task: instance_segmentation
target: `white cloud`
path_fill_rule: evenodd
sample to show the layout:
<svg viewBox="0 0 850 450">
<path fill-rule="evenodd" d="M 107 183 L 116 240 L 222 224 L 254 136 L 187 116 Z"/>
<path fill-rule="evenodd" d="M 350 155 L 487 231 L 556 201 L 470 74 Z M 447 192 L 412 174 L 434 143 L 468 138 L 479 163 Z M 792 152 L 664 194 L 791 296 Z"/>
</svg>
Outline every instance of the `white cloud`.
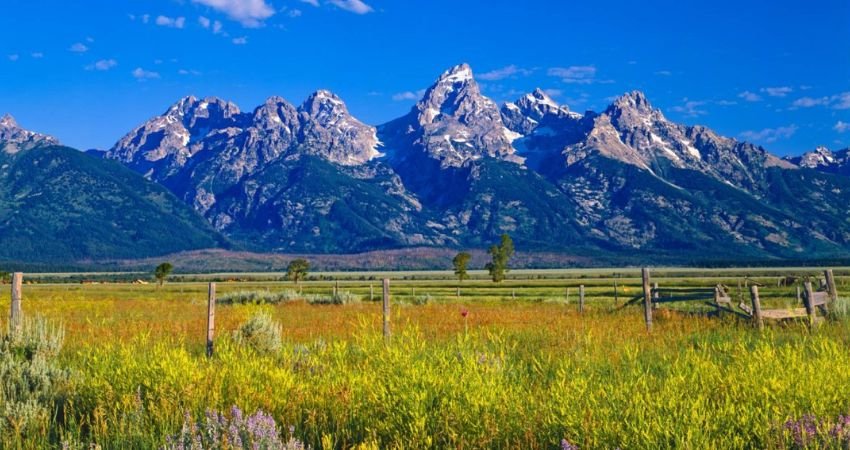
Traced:
<svg viewBox="0 0 850 450">
<path fill-rule="evenodd" d="M 833 102 L 832 108 L 836 109 L 850 109 L 850 92 L 844 92 L 830 97 Z"/>
<path fill-rule="evenodd" d="M 399 101 L 418 100 L 423 97 L 426 91 L 424 88 L 415 92 L 411 91 L 407 91 L 395 94 L 391 97 L 395 101 Z"/>
<path fill-rule="evenodd" d="M 86 70 L 90 70 L 107 71 L 119 65 L 115 59 L 105 59 L 103 60 L 99 60 L 94 63 L 89 65 L 85 67 Z"/>
<path fill-rule="evenodd" d="M 306 3 L 315 7 L 319 7 L 319 1 L 317 0 L 300 0 L 301 2 Z"/>
<path fill-rule="evenodd" d="M 840 120 L 835 124 L 836 125 L 832 128 L 839 133 L 843 133 L 849 130 L 850 130 L 850 123 L 844 122 Z"/>
<path fill-rule="evenodd" d="M 762 100 L 761 96 L 753 92 L 749 91 L 745 91 L 738 94 L 738 97 L 744 99 L 745 101 L 752 102 L 757 102 Z"/>
<path fill-rule="evenodd" d="M 827 105 L 830 101 L 828 97 L 815 98 L 811 97 L 803 97 L 796 100 L 791 105 L 796 108 L 808 108 L 816 106 Z"/>
<path fill-rule="evenodd" d="M 19 55 L 17 54 L 11 54 L 7 56 L 10 61 L 16 61 L 19 59 Z"/>
<path fill-rule="evenodd" d="M 193 2 L 205 5 L 224 13 L 229 17 L 247 27 L 257 27 L 261 26 L 264 20 L 274 15 L 276 11 L 264 0 L 192 0 Z"/>
<path fill-rule="evenodd" d="M 31 57 L 35 59 L 40 59 L 44 57 L 44 54 L 41 52 L 33 52 L 32 54 L 31 52 Z"/>
<path fill-rule="evenodd" d="M 329 0 L 329 3 L 341 9 L 357 14 L 365 14 L 373 12 L 373 8 L 365 3 L 361 0 Z"/>
<path fill-rule="evenodd" d="M 743 138 L 750 141 L 762 141 L 768 143 L 772 143 L 780 139 L 787 139 L 794 135 L 798 128 L 795 124 L 783 127 L 770 128 L 754 131 L 744 131 L 739 135 Z"/>
<path fill-rule="evenodd" d="M 550 97 L 559 97 L 563 95 L 563 91 L 559 89 L 544 89 L 543 92 Z"/>
<path fill-rule="evenodd" d="M 179 71 L 178 69 L 178 74 L 183 75 L 189 75 L 200 76 L 202 72 L 195 70 L 180 69 Z"/>
<path fill-rule="evenodd" d="M 288 11 L 287 14 L 290 18 L 296 18 L 301 16 L 302 15 L 302 11 L 299 9 L 292 9 Z"/>
<path fill-rule="evenodd" d="M 564 68 L 559 67 L 551 68 L 547 72 L 549 76 L 557 77 L 561 78 L 563 82 L 570 84 L 590 84 L 595 82 L 595 76 L 597 70 L 595 66 L 572 66 Z"/>
<path fill-rule="evenodd" d="M 138 67 L 132 71 L 132 76 L 141 81 L 149 79 L 156 79 L 160 78 L 160 74 L 156 72 L 152 71 L 148 71 L 140 67 Z"/>
<path fill-rule="evenodd" d="M 235 45 L 244 45 L 248 43 L 247 37 L 246 37 L 242 37 L 233 38 L 231 42 Z"/>
<path fill-rule="evenodd" d="M 82 43 L 79 42 L 74 44 L 69 48 L 69 51 L 77 53 L 83 53 L 88 51 L 89 50 L 87 46 Z"/>
<path fill-rule="evenodd" d="M 832 96 L 814 97 L 802 97 L 796 100 L 792 104 L 792 108 L 808 108 L 818 106 L 830 107 L 830 108 L 839 110 L 850 109 L 850 92 L 843 92 Z"/>
<path fill-rule="evenodd" d="M 784 86 L 780 87 L 767 87 L 760 89 L 760 91 L 772 97 L 785 97 L 794 90 L 791 87 Z"/>
<path fill-rule="evenodd" d="M 150 15 L 149 14 L 145 14 L 141 16 L 142 22 L 146 24 L 148 23 L 150 19 Z"/>
<path fill-rule="evenodd" d="M 490 81 L 500 80 L 511 77 L 518 76 L 527 76 L 531 74 L 531 70 L 520 68 L 515 65 L 510 65 L 504 67 L 480 74 L 476 77 L 480 79 Z"/>
<path fill-rule="evenodd" d="M 175 28 L 182 29 L 185 24 L 185 17 L 179 17 L 173 18 L 166 16 L 161 15 L 156 18 L 156 25 Z"/>
<path fill-rule="evenodd" d="M 704 101 L 697 101 L 689 100 L 686 98 L 682 100 L 686 103 L 681 105 L 672 107 L 671 110 L 677 112 L 681 113 L 688 117 L 695 117 L 707 114 L 707 111 L 699 108 L 707 103 Z"/>
<path fill-rule="evenodd" d="M 216 20 L 212 20 L 204 16 L 200 16 L 198 19 L 198 23 L 205 29 L 210 29 L 214 34 L 218 34 L 222 31 L 223 25 L 220 21 Z"/>
<path fill-rule="evenodd" d="M 719 100 L 715 102 L 717 105 L 724 106 L 728 106 L 737 105 L 738 103 L 739 102 L 728 100 Z"/>
</svg>

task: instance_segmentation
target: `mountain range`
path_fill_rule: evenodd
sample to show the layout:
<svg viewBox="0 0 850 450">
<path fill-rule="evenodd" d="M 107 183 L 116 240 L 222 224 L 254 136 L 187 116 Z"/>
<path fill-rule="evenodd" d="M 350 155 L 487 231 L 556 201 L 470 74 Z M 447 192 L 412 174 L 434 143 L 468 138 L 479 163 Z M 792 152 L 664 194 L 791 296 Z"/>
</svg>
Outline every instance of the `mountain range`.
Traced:
<svg viewBox="0 0 850 450">
<path fill-rule="evenodd" d="M 63 147 L 53 138 L 21 129 L 8 115 L 0 123 L 0 202 L 11 205 L 0 214 L 0 244 L 7 235 L 22 241 L 43 221 L 50 223 L 52 250 L 42 255 L 36 252 L 0 250 L 0 259 L 144 257 L 184 250 L 221 247 L 261 252 L 346 253 L 413 247 L 484 248 L 507 232 L 524 251 L 559 252 L 590 257 L 692 263 L 716 260 L 798 260 L 842 258 L 850 247 L 850 215 L 844 206 L 850 198 L 850 160 L 847 149 L 832 153 L 823 147 L 797 157 L 779 158 L 760 146 L 724 137 L 703 126 L 686 126 L 669 121 L 640 91 L 625 93 L 602 112 L 575 113 L 539 89 L 502 106 L 483 95 L 470 67 L 464 63 L 443 73 L 406 115 L 374 128 L 353 117 L 340 97 L 320 89 L 298 106 L 274 96 L 248 113 L 223 99 L 186 97 L 125 135 L 110 150 L 81 153 Z M 89 222 L 100 231 L 90 244 L 63 242 L 70 230 L 84 230 Z M 146 215 L 133 220 L 121 210 Z"/>
</svg>

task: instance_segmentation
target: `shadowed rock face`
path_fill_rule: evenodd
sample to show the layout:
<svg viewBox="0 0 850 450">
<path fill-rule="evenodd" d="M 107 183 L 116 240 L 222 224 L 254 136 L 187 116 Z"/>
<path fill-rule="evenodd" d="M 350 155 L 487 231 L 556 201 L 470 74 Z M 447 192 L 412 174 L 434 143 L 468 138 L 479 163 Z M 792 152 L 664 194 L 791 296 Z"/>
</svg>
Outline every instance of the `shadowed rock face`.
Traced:
<svg viewBox="0 0 850 450">
<path fill-rule="evenodd" d="M 46 145 L 58 145 L 59 141 L 54 137 L 26 130 L 20 127 L 14 118 L 9 114 L 5 114 L 0 119 L 0 148 L 7 153 L 15 153 L 19 151 Z"/>
</svg>

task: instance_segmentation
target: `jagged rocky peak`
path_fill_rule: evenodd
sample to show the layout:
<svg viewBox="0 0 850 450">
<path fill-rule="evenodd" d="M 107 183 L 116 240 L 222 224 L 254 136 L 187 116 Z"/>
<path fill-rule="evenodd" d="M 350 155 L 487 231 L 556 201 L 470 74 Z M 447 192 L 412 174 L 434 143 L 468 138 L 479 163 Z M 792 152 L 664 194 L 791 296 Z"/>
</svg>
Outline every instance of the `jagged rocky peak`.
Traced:
<svg viewBox="0 0 850 450">
<path fill-rule="evenodd" d="M 312 94 L 299 108 L 299 115 L 301 124 L 299 148 L 306 153 L 320 156 L 334 163 L 345 165 L 358 165 L 382 155 L 378 149 L 380 143 L 378 139 L 376 129 L 359 121 L 351 115 L 342 99 L 331 91 L 319 90 Z"/>
<path fill-rule="evenodd" d="M 829 166 L 835 163 L 836 157 L 830 149 L 824 146 L 818 146 L 812 151 L 804 153 L 799 159 L 798 165 L 801 167 L 812 168 L 816 168 Z"/>
<path fill-rule="evenodd" d="M 460 167 L 466 163 L 486 156 L 521 163 L 523 158 L 518 157 L 511 143 L 520 136 L 506 127 L 502 120 L 498 104 L 482 95 L 469 64 L 460 64 L 444 72 L 426 92 L 423 97 L 406 117 L 381 127 L 387 135 L 401 135 L 413 141 L 402 145 L 413 145 L 424 151 L 428 157 L 439 160 L 442 167 Z"/>
<path fill-rule="evenodd" d="M 619 97 L 606 109 L 605 113 L 610 117 L 614 125 L 621 128 L 648 128 L 653 126 L 657 122 L 667 122 L 660 110 L 654 108 L 648 100 L 643 92 L 635 90 Z"/>
<path fill-rule="evenodd" d="M 263 104 L 254 110 L 252 122 L 254 126 L 266 130 L 278 128 L 283 128 L 292 132 L 298 128 L 298 112 L 295 106 L 278 96 L 271 96 Z"/>
<path fill-rule="evenodd" d="M 55 138 L 51 136 L 30 131 L 20 127 L 14 117 L 7 113 L 0 117 L 0 146 L 6 153 L 14 153 L 40 146 L 49 145 L 58 145 L 59 141 Z"/>
<path fill-rule="evenodd" d="M 529 135 L 545 120 L 564 122 L 564 119 L 575 121 L 583 118 L 581 114 L 571 112 L 566 105 L 560 105 L 541 89 L 537 88 L 532 92 L 525 95 L 514 102 L 505 103 L 501 109 L 502 119 L 508 128 L 522 135 Z M 560 123 L 556 128 L 561 126 L 571 128 L 567 123 Z"/>
</svg>

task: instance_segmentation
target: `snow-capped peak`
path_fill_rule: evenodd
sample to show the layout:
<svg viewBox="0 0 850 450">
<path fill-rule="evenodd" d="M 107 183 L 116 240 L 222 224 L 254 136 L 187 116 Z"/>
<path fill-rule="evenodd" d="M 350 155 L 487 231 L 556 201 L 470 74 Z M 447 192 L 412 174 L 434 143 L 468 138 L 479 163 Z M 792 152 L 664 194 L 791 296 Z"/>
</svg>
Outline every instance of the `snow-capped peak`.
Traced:
<svg viewBox="0 0 850 450">
<path fill-rule="evenodd" d="M 54 137 L 26 130 L 20 127 L 14 118 L 9 114 L 4 114 L 0 119 L 0 148 L 6 152 L 11 153 L 44 145 L 58 145 L 59 141 Z"/>
<path fill-rule="evenodd" d="M 17 128 L 18 126 L 17 122 L 11 114 L 5 113 L 0 119 L 0 127 L 5 128 Z"/>
<path fill-rule="evenodd" d="M 470 67 L 466 62 L 453 67 L 442 74 L 438 81 L 438 82 L 463 83 L 474 80 L 473 74 Z"/>
</svg>

